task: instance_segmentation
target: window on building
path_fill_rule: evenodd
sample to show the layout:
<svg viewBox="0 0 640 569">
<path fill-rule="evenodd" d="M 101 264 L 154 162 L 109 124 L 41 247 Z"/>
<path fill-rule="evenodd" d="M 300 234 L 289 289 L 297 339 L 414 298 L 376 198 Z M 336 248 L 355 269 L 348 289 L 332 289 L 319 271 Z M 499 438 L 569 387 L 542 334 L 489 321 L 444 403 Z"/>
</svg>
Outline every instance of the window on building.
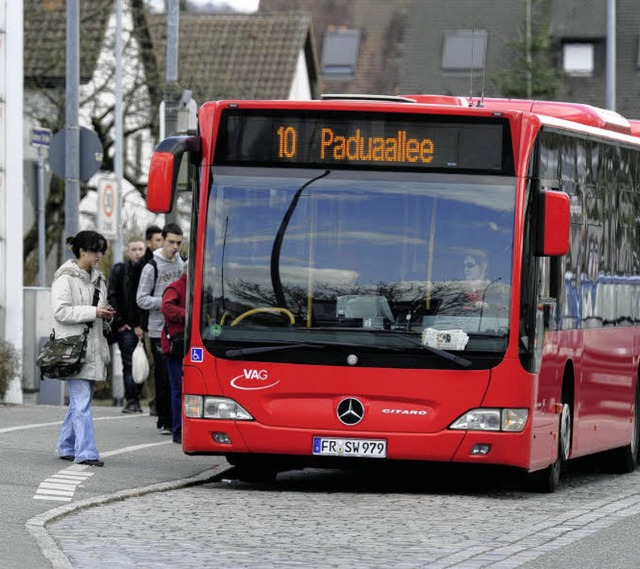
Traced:
<svg viewBox="0 0 640 569">
<path fill-rule="evenodd" d="M 445 32 L 442 63 L 442 68 L 446 70 L 480 70 L 484 68 L 485 62 L 487 39 L 488 35 L 486 30 L 470 29 L 463 30 L 450 30 Z"/>
<path fill-rule="evenodd" d="M 594 72 L 594 43 L 563 43 L 563 68 L 566 73 L 573 76 L 592 76 Z"/>
<path fill-rule="evenodd" d="M 330 75 L 341 76 L 346 78 L 354 76 L 356 70 L 361 30 L 333 27 L 329 27 L 325 33 L 323 45 L 321 62 L 323 75 Z"/>
</svg>

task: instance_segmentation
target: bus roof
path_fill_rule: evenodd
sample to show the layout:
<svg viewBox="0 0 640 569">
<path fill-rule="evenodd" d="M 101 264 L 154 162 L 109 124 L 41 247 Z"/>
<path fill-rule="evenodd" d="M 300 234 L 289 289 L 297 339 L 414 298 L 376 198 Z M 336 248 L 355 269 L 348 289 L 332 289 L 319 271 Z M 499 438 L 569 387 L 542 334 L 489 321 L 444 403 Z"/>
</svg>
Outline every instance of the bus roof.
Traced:
<svg viewBox="0 0 640 569">
<path fill-rule="evenodd" d="M 631 134 L 635 136 L 640 137 L 640 120 L 636 119 L 630 119 L 629 122 L 630 124 Z"/>
<path fill-rule="evenodd" d="M 565 102 L 495 98 L 473 99 L 461 97 L 434 95 L 404 95 L 403 97 L 413 99 L 416 103 L 440 105 L 469 106 L 475 106 L 500 111 L 519 110 L 552 117 L 594 127 L 626 134 L 640 135 L 640 121 L 636 121 L 635 132 L 628 120 L 617 112 L 585 104 Z"/>
</svg>

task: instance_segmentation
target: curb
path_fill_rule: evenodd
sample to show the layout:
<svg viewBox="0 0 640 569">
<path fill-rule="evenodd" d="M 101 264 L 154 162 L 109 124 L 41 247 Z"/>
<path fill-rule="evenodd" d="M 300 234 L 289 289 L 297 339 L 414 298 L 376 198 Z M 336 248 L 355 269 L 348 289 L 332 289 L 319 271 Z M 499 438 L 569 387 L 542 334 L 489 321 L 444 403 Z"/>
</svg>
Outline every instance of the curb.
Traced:
<svg viewBox="0 0 640 569">
<path fill-rule="evenodd" d="M 64 505 L 47 511 L 31 518 L 25 523 L 25 527 L 35 539 L 43 555 L 51 562 L 54 569 L 73 569 L 73 566 L 46 529 L 46 525 L 76 512 L 86 509 L 139 496 L 193 486 L 206 483 L 230 469 L 227 465 L 217 465 L 192 477 L 166 482 L 158 483 L 144 487 L 124 490 L 108 495 L 99 496 Z"/>
</svg>

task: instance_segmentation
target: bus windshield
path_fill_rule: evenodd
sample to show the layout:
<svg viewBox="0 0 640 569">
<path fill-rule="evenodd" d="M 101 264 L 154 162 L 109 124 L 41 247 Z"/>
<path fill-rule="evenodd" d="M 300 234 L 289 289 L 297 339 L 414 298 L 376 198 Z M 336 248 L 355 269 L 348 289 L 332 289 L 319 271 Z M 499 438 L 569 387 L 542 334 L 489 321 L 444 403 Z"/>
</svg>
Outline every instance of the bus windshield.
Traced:
<svg viewBox="0 0 640 569">
<path fill-rule="evenodd" d="M 459 350 L 505 351 L 509 313 L 516 178 L 505 176 L 279 168 L 223 167 L 214 167 L 208 204 L 203 273 L 201 332 L 207 348 L 313 342 L 369 346 L 394 350 L 419 349 L 427 330 L 463 330 L 469 342 Z"/>
</svg>

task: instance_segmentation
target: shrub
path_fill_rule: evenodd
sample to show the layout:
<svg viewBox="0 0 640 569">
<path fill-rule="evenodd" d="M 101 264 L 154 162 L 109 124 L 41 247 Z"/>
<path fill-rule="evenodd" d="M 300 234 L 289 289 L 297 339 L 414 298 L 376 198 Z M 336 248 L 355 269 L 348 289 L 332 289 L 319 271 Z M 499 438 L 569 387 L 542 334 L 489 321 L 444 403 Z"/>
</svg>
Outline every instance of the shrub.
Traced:
<svg viewBox="0 0 640 569">
<path fill-rule="evenodd" d="M 9 383 L 16 373 L 20 368 L 20 363 L 17 351 L 12 344 L 3 340 L 0 340 L 0 401 L 3 399 L 8 388 Z"/>
</svg>

